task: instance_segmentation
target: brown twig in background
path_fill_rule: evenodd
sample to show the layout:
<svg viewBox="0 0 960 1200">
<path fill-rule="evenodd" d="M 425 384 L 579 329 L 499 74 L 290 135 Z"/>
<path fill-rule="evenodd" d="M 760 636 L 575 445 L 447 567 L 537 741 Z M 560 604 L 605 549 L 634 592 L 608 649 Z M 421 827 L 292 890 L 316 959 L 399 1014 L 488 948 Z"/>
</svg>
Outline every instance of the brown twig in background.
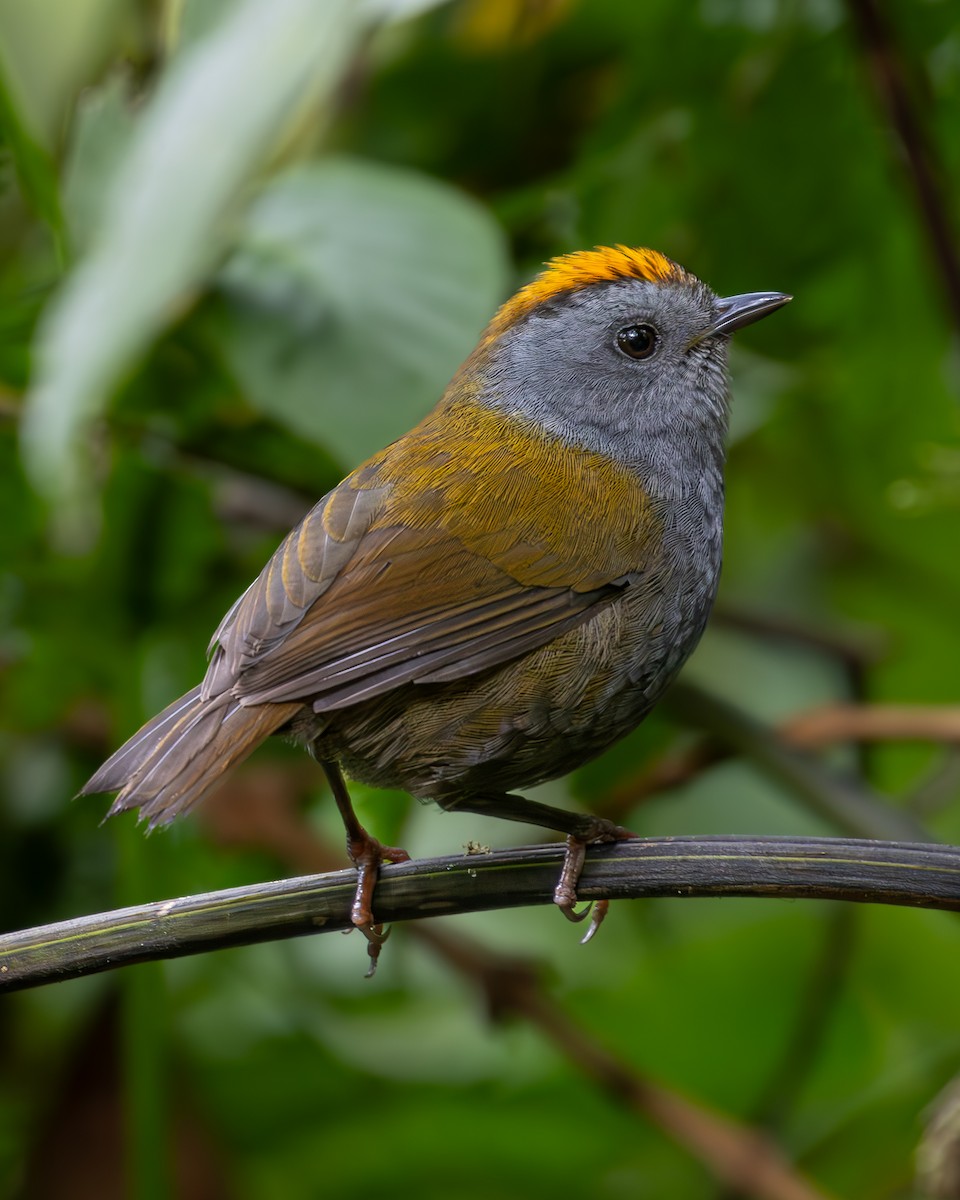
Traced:
<svg viewBox="0 0 960 1200">
<path fill-rule="evenodd" d="M 836 703 L 818 706 L 789 718 L 777 726 L 773 732 L 785 745 L 805 751 L 821 750 L 843 742 L 881 742 L 914 741 L 960 745 L 960 706 L 893 705 Z M 672 751 L 655 760 L 636 775 L 620 783 L 603 798 L 603 814 L 616 820 L 635 805 L 655 795 L 680 787 L 698 777 L 710 767 L 735 756 L 737 748 L 708 735 L 679 751 Z"/>
<path fill-rule="evenodd" d="M 847 699 L 857 703 L 865 703 L 869 697 L 869 672 L 882 659 L 887 647 L 887 636 L 878 629 L 860 626 L 840 629 L 805 620 L 801 617 L 751 609 L 723 606 L 714 615 L 714 620 L 732 629 L 746 633 L 753 638 L 779 642 L 807 651 L 811 650 L 840 667 L 846 682 Z M 856 765 L 860 776 L 865 780 L 871 777 L 870 749 L 866 741 L 855 745 Z"/>
<path fill-rule="evenodd" d="M 670 1089 L 653 1082 L 622 1061 L 566 1013 L 547 992 L 538 975 L 525 961 L 491 953 L 459 934 L 455 938 L 430 926 L 419 929 L 420 938 L 483 991 L 490 1013 L 497 1019 L 518 1015 L 529 1022 L 587 1077 L 591 1079 L 615 1102 L 654 1124 L 706 1166 L 717 1180 L 749 1196 L 775 1200 L 822 1200 L 825 1194 L 793 1169 L 773 1140 L 757 1130 L 688 1099 Z"/>
<path fill-rule="evenodd" d="M 877 0 L 847 0 L 847 4 L 873 86 L 899 145 L 921 218 L 921 224 L 931 252 L 932 264 L 942 283 L 954 326 L 960 331 L 960 255 L 943 184 L 944 171 L 934 143 L 923 123 L 911 92 L 908 69 L 889 22 Z"/>
<path fill-rule="evenodd" d="M 855 772 L 837 770 L 802 748 L 791 745 L 771 727 L 741 707 L 693 683 L 681 681 L 673 685 L 660 705 L 681 724 L 700 731 L 727 753 L 739 755 L 812 812 L 828 820 L 832 827 L 856 837 L 896 841 L 927 842 L 935 840 L 913 815 L 895 806 Z M 615 799 L 619 805 L 628 800 L 625 788 L 618 788 Z M 610 807 L 604 802 L 603 814 L 610 817 Z"/>
<path fill-rule="evenodd" d="M 696 779 L 711 767 L 735 757 L 735 751 L 706 734 L 678 749 L 671 749 L 644 765 L 641 770 L 621 778 L 599 798 L 597 810 L 601 815 L 618 823 L 625 820 L 628 812 L 645 801 L 684 786 Z"/>
<path fill-rule="evenodd" d="M 864 700 L 866 673 L 885 655 L 887 639 L 882 631 L 867 626 L 840 630 L 824 627 L 793 616 L 721 605 L 713 612 L 713 624 L 747 634 L 752 637 L 793 645 L 806 650 L 812 650 L 842 665 L 848 677 L 852 700 Z"/>
<path fill-rule="evenodd" d="M 809 749 L 818 749 L 844 741 L 913 741 L 943 743 L 960 743 L 960 707 L 881 704 L 870 705 L 830 704 L 812 709 L 790 718 L 779 726 L 779 733 L 791 744 Z"/>
</svg>

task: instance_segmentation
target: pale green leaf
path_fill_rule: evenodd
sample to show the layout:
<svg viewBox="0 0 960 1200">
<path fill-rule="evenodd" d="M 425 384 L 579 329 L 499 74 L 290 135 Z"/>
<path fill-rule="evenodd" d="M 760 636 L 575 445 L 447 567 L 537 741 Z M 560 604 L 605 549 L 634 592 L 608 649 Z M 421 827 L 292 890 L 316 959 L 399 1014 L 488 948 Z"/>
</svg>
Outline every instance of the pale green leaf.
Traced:
<svg viewBox="0 0 960 1200">
<path fill-rule="evenodd" d="M 275 180 L 247 214 L 238 235 L 238 247 L 221 272 L 227 303 L 216 328 L 225 359 L 256 407 L 298 433 L 327 446 L 348 466 L 406 430 L 433 404 L 502 298 L 508 274 L 502 233 L 486 211 L 455 189 L 407 171 L 341 159 L 298 168 Z"/>
<path fill-rule="evenodd" d="M 6 78 L 7 88 L 20 113 L 24 128 L 47 151 L 54 151 L 61 131 L 66 109 L 75 91 L 119 41 L 126 11 L 133 7 L 129 0 L 6 0 L 0 0 L 0 71 Z"/>
<path fill-rule="evenodd" d="M 270 6 L 247 0 L 216 33 L 185 52 L 162 83 L 116 173 L 106 199 L 101 236 L 70 279 L 42 325 L 36 350 L 37 369 L 24 420 L 24 450 L 28 467 L 41 489 L 62 501 L 75 500 L 83 492 L 84 466 L 78 446 L 83 429 L 102 411 L 124 370 L 188 300 L 225 247 L 228 217 L 236 207 L 243 187 L 264 161 L 276 137 L 305 96 L 328 94 L 339 81 L 365 14 L 363 6 L 337 0 L 318 6 L 311 0 L 275 0 Z"/>
<path fill-rule="evenodd" d="M 76 108 L 73 136 L 65 165 L 62 194 L 72 250 L 77 253 L 85 250 L 101 227 L 105 201 L 109 195 L 119 165 L 123 160 L 137 129 L 136 115 L 128 94 L 128 80 L 123 72 L 117 72 L 101 87 L 90 90 L 79 98 Z"/>
</svg>

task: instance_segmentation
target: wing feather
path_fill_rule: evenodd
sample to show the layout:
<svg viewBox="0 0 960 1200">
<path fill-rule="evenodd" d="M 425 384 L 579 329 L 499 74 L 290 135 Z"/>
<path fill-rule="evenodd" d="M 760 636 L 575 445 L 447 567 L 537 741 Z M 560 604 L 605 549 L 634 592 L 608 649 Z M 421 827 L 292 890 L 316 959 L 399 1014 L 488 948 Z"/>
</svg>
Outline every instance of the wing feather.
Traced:
<svg viewBox="0 0 960 1200">
<path fill-rule="evenodd" d="M 463 519 L 465 475 L 421 433 L 405 451 L 401 442 L 358 470 L 324 498 L 286 538 L 263 571 L 222 622 L 201 695 L 206 699 L 228 691 L 245 707 L 266 703 L 309 702 L 317 712 L 344 707 L 408 683 L 448 681 L 492 668 L 548 642 L 609 603 L 642 574 L 643 560 L 657 554 L 649 501 L 620 475 L 611 475 L 612 497 L 602 490 L 603 475 L 581 474 L 582 514 L 558 504 L 549 524 L 541 527 L 547 467 L 537 463 L 536 513 L 527 512 L 517 498 L 515 479 L 499 503 L 487 487 L 477 493 L 478 528 Z M 595 543 L 582 537 L 584 524 L 606 531 Z M 612 522 L 590 508 L 607 502 L 614 506 Z M 586 561 L 580 561 L 575 550 L 586 547 Z"/>
</svg>

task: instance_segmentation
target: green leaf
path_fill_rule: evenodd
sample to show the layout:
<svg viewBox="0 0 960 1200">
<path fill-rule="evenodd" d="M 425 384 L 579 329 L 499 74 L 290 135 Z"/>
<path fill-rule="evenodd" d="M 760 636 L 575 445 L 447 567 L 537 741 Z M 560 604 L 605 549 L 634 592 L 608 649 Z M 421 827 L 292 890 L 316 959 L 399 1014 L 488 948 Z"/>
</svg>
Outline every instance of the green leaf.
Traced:
<svg viewBox="0 0 960 1200">
<path fill-rule="evenodd" d="M 124 371 L 189 298 L 225 247 L 228 217 L 245 183 L 262 164 L 283 125 L 305 101 L 328 96 L 340 80 L 367 8 L 339 0 L 318 6 L 311 0 L 277 0 L 268 6 L 248 0 L 210 37 L 184 53 L 165 78 L 115 176 L 107 198 L 100 238 L 67 284 L 41 327 L 37 349 L 38 368 L 24 420 L 23 443 L 27 465 L 38 486 L 61 502 L 61 512 L 84 494 L 85 466 L 80 447 L 84 431 L 103 408 Z"/>
<path fill-rule="evenodd" d="M 29 0 L 0 0 L 0 71 L 5 77 L 6 89 L 27 135 L 47 154 L 55 154 L 67 112 L 76 91 L 86 83 L 104 59 L 123 39 L 126 13 L 133 7 L 131 0 Z"/>
<path fill-rule="evenodd" d="M 137 132 L 136 114 L 129 94 L 129 81 L 125 73 L 117 71 L 98 89 L 91 89 L 78 98 L 71 142 L 64 169 L 62 199 L 73 250 L 79 254 L 89 247 L 102 227 L 104 212 L 119 166 L 123 161 Z"/>
<path fill-rule="evenodd" d="M 339 158 L 293 170 L 275 180 L 248 212 L 239 232 L 238 247 L 220 274 L 226 301 L 214 327 L 223 355 L 255 406 L 293 430 L 326 446 L 349 465 L 405 431 L 434 402 L 502 298 L 508 275 L 503 235 L 488 213 L 456 190 L 407 171 Z"/>
<path fill-rule="evenodd" d="M 54 165 L 51 157 L 43 146 L 33 135 L 20 110 L 11 96 L 7 80 L 0 70 L 0 138 L 7 148 L 16 171 L 22 193 L 36 212 L 49 226 L 54 236 L 58 257 L 64 257 L 64 224 Z"/>
</svg>

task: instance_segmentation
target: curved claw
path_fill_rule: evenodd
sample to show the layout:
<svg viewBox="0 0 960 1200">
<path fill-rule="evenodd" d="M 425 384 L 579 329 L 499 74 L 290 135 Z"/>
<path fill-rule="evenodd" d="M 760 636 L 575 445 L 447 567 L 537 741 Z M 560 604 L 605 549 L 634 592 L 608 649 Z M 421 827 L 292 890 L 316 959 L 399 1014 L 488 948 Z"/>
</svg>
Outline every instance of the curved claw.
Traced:
<svg viewBox="0 0 960 1200">
<path fill-rule="evenodd" d="M 368 969 L 364 977 L 369 979 L 375 975 L 381 949 L 389 937 L 393 926 L 388 926 L 385 931 L 382 925 L 375 925 L 368 928 L 361 928 L 361 931 L 367 939 L 367 951 L 370 961 Z"/>
<path fill-rule="evenodd" d="M 589 916 L 594 907 L 594 902 L 587 902 L 584 908 L 579 911 L 575 909 L 576 899 L 568 903 L 561 903 L 555 899 L 555 903 L 564 917 L 572 923 L 580 923 Z"/>
<path fill-rule="evenodd" d="M 606 916 L 609 909 L 609 900 L 603 899 L 595 902 L 591 907 L 593 914 L 589 928 L 579 943 L 584 946 L 593 938 Z"/>
<path fill-rule="evenodd" d="M 382 948 L 392 932 L 392 926 L 388 926 L 385 931 L 383 926 L 379 924 L 372 924 L 367 926 L 355 925 L 341 931 L 344 934 L 350 934 L 356 929 L 367 939 L 367 952 L 370 959 L 370 965 L 363 978 L 371 978 L 376 972 L 379 956 Z"/>
</svg>

